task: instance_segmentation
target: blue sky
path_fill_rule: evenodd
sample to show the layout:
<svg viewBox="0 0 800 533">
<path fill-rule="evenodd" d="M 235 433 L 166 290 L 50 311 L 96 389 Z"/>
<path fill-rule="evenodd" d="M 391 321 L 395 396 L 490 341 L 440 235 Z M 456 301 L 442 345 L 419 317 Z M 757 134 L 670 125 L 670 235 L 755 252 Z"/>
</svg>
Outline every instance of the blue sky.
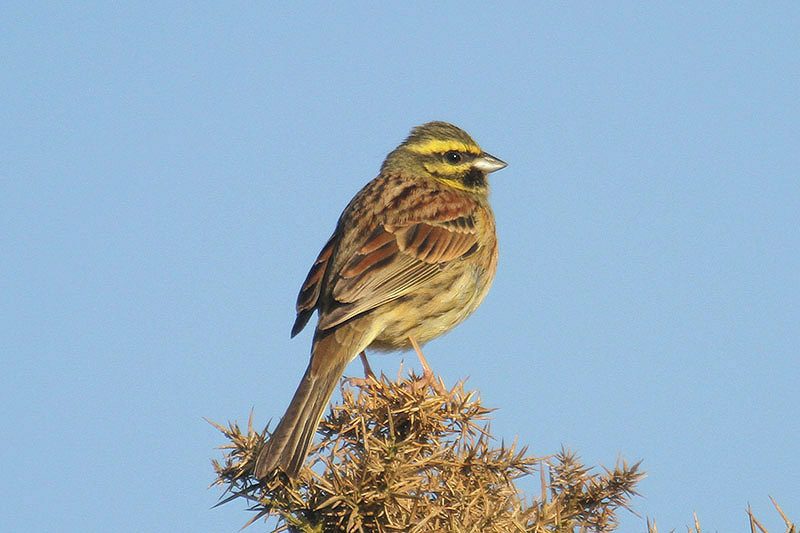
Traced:
<svg viewBox="0 0 800 533">
<path fill-rule="evenodd" d="M 800 414 L 798 410 L 800 323 L 800 58 L 798 3 L 570 3 L 318 5 L 183 3 L 140 4 L 27 2 L 3 6 L 0 15 L 2 141 L 0 145 L 0 327 L 3 483 L 0 528 L 5 531 L 236 531 L 250 517 L 238 503 L 211 510 L 220 491 L 208 488 L 221 435 L 201 419 L 245 421 L 252 407 L 259 427 L 282 414 L 307 363 L 311 332 L 289 339 L 298 287 L 349 198 L 376 173 L 383 158 L 417 123 L 444 119 L 465 128 L 487 150 L 510 164 L 491 178 L 502 255 L 493 289 L 471 320 L 426 347 L 427 359 L 449 384 L 464 377 L 496 411 L 492 432 L 544 456 L 568 445 L 589 464 L 613 465 L 619 454 L 649 471 L 633 507 L 665 530 L 685 528 L 696 510 L 705 530 L 745 531 L 747 503 L 770 530 L 782 529 L 767 497 L 771 494 L 794 520 L 800 520 Z M 373 356 L 372 365 L 394 375 L 401 360 L 415 364 L 413 354 Z M 644 518 L 625 515 L 622 531 L 645 531 Z"/>
</svg>

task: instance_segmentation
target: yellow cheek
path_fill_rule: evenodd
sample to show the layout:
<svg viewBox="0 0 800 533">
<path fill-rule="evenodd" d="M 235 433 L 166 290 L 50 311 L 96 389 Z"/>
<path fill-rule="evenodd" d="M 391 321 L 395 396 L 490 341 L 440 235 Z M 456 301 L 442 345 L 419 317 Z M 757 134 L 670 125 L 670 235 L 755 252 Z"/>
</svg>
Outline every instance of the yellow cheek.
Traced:
<svg viewBox="0 0 800 533">
<path fill-rule="evenodd" d="M 458 165 L 454 165 L 438 161 L 433 161 L 429 162 L 425 162 L 424 166 L 427 171 L 440 177 L 445 178 L 449 176 L 463 175 L 469 171 L 470 167 L 469 163 Z"/>
</svg>

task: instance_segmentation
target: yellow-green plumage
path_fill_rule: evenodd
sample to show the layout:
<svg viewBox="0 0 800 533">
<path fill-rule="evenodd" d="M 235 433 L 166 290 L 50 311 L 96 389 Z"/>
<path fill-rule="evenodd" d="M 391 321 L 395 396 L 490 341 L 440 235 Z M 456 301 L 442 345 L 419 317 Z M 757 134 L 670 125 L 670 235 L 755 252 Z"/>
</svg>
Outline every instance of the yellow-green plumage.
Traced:
<svg viewBox="0 0 800 533">
<path fill-rule="evenodd" d="M 452 329 L 475 310 L 489 290 L 496 269 L 497 249 L 494 218 L 489 204 L 487 174 L 504 167 L 505 163 L 484 152 L 466 132 L 446 122 L 433 122 L 413 129 L 407 139 L 386 157 L 379 175 L 362 189 L 346 207 L 330 240 L 320 253 L 299 293 L 293 336 L 303 328 L 315 310 L 319 313 L 309 366 L 284 417 L 257 457 L 255 475 L 264 479 L 279 469 L 294 478 L 302 465 L 324 409 L 346 365 L 365 349 L 392 350 L 409 348 L 412 338 L 422 344 Z"/>
</svg>

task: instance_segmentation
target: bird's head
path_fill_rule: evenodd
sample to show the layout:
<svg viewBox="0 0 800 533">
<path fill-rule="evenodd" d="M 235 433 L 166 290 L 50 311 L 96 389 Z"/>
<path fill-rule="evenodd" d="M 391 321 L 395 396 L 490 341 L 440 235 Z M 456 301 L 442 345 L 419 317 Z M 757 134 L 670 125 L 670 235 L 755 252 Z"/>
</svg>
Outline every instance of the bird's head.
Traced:
<svg viewBox="0 0 800 533">
<path fill-rule="evenodd" d="M 505 162 L 483 151 L 475 141 L 463 130 L 449 123 L 437 121 L 415 127 L 405 141 L 387 156 L 381 168 L 383 174 L 431 178 L 457 189 L 480 194 L 488 193 L 487 174 L 508 166 Z"/>
</svg>

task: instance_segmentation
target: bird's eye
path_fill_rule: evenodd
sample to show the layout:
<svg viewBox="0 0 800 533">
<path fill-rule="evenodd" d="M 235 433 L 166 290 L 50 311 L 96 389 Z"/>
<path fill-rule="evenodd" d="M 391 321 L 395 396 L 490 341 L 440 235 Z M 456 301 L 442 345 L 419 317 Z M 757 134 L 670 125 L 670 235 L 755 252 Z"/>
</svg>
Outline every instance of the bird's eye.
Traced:
<svg viewBox="0 0 800 533">
<path fill-rule="evenodd" d="M 452 150 L 444 153 L 445 161 L 453 165 L 460 163 L 462 159 L 462 155 L 458 151 Z"/>
</svg>

